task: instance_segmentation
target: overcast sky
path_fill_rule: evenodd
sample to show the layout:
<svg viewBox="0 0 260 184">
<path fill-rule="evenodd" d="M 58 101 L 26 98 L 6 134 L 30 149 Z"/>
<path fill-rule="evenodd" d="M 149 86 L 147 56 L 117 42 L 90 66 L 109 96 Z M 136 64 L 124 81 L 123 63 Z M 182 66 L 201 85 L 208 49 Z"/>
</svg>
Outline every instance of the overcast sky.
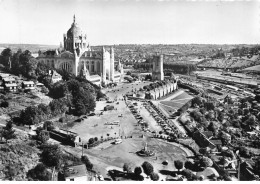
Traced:
<svg viewBox="0 0 260 184">
<path fill-rule="evenodd" d="M 87 34 L 90 45 L 115 44 L 171 44 L 194 43 L 231 44 L 238 44 L 242 43 L 251 44 L 260 44 L 260 1 L 213 1 L 209 2 L 205 1 L 201 2 L 165 0 L 92 0 L 0 0 L 0 43 L 26 43 L 56 45 L 63 41 L 63 35 L 70 27 L 73 20 L 73 15 L 76 14 L 76 19 L 83 31 Z"/>
</svg>

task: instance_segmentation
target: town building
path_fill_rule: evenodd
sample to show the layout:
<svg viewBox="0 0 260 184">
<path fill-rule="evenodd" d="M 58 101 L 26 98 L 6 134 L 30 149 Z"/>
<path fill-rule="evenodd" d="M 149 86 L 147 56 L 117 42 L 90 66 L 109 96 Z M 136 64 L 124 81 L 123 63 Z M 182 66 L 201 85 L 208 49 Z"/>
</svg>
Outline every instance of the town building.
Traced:
<svg viewBox="0 0 260 184">
<path fill-rule="evenodd" d="M 22 84 L 22 88 L 26 90 L 34 90 L 35 88 L 35 83 L 32 81 L 23 81 Z"/>
<path fill-rule="evenodd" d="M 56 69 L 62 69 L 74 74 L 75 76 L 82 75 L 88 80 L 98 85 L 105 84 L 112 82 L 118 82 L 122 80 L 123 71 L 123 67 L 120 62 L 115 62 L 114 57 L 114 51 L 113 46 L 109 49 L 102 47 L 102 49 L 97 51 L 93 51 L 87 42 L 87 35 L 83 33 L 81 29 L 76 21 L 75 14 L 71 27 L 64 36 L 64 50 L 60 51 L 58 50 L 50 51 L 43 52 L 39 51 L 39 56 L 36 58 L 40 61 Z"/>
</svg>

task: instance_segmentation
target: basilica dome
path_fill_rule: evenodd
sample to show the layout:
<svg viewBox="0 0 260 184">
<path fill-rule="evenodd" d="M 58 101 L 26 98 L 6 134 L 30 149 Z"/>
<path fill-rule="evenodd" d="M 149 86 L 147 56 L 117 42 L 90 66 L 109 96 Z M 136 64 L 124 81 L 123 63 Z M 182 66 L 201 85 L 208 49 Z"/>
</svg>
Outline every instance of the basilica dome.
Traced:
<svg viewBox="0 0 260 184">
<path fill-rule="evenodd" d="M 80 27 L 78 25 L 75 20 L 75 16 L 74 15 L 74 20 L 71 26 L 71 27 L 67 32 L 67 37 L 75 37 L 73 38 L 77 37 L 82 36 L 82 31 Z"/>
</svg>

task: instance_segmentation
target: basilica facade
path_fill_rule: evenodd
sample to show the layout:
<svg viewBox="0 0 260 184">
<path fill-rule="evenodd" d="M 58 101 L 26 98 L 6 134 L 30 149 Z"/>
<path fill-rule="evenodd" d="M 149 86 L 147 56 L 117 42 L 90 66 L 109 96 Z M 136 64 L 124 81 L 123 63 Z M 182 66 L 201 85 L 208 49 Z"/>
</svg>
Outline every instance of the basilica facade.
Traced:
<svg viewBox="0 0 260 184">
<path fill-rule="evenodd" d="M 39 55 L 37 58 L 39 61 L 58 69 L 62 69 L 72 73 L 77 76 L 80 75 L 84 76 L 86 79 L 98 85 L 105 84 L 112 82 L 118 82 L 123 79 L 123 67 L 120 62 L 116 62 L 114 59 L 114 51 L 113 47 L 107 48 L 109 49 L 103 47 L 99 50 L 92 50 L 87 41 L 87 35 L 83 33 L 81 29 L 76 21 L 75 15 L 74 14 L 73 22 L 70 28 L 64 36 L 64 47 L 62 51 L 56 50 L 49 50 L 45 52 L 39 51 Z"/>
</svg>

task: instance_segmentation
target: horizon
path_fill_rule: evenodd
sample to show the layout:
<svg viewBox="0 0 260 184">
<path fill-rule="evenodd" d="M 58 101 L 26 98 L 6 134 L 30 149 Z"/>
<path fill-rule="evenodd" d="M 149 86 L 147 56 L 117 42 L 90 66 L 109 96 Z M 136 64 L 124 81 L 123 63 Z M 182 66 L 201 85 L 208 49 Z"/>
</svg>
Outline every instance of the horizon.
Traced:
<svg viewBox="0 0 260 184">
<path fill-rule="evenodd" d="M 260 1 L 201 1 L 197 2 L 189 1 L 182 1 L 152 0 L 154 1 L 140 0 L 133 1 L 125 0 L 80 0 L 76 1 L 68 0 L 10 0 L 8 1 L 0 0 L 0 22 L 9 26 L 2 26 L 9 29 L 2 29 L 0 36 L 1 41 L 8 44 L 30 44 L 59 46 L 61 41 L 63 44 L 63 35 L 70 27 L 73 20 L 73 15 L 76 14 L 76 19 L 83 32 L 87 34 L 87 38 L 90 46 L 111 45 L 170 45 L 198 44 L 225 45 L 258 45 L 260 42 L 260 25 L 258 12 L 260 5 Z"/>
</svg>

